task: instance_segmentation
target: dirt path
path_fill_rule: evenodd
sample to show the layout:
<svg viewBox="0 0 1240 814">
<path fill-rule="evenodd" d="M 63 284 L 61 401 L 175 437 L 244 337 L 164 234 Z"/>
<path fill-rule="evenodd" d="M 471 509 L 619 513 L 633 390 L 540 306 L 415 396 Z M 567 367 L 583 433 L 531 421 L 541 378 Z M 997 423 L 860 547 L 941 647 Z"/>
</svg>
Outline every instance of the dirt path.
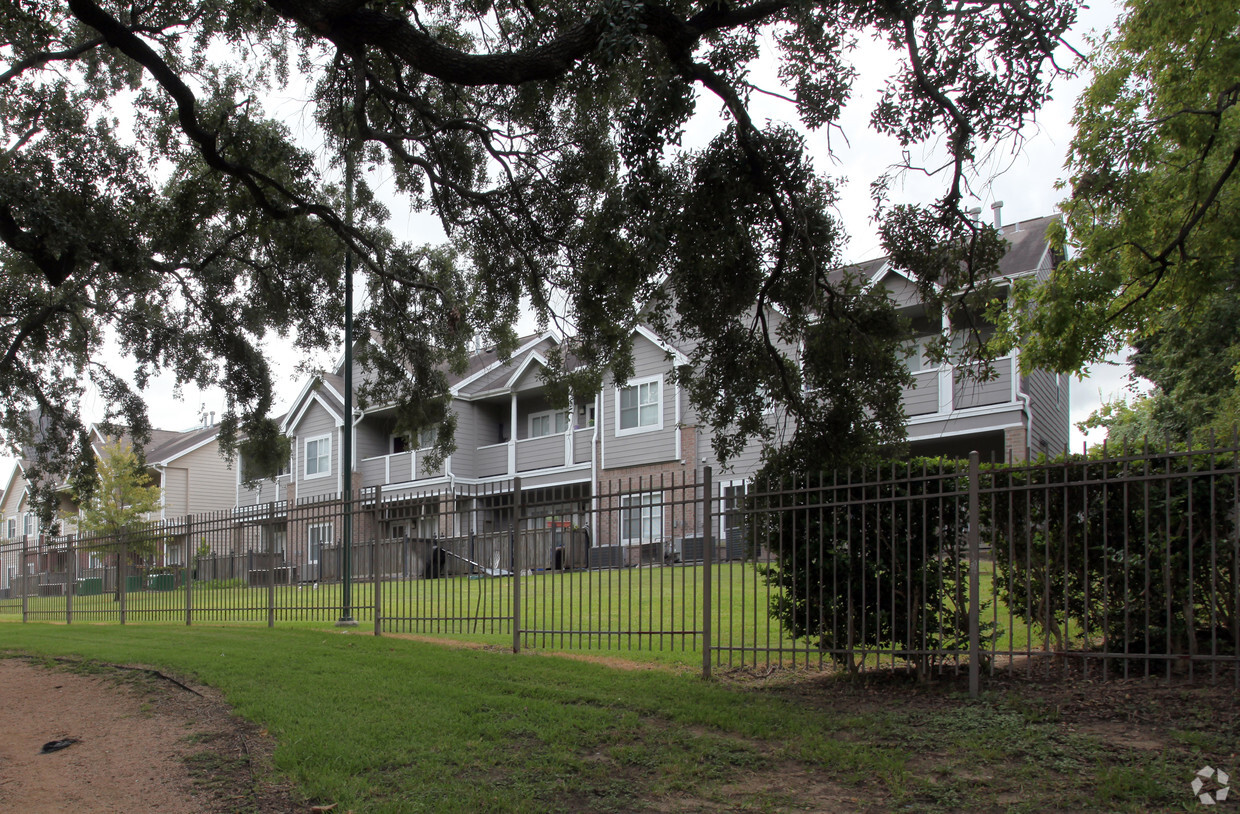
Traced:
<svg viewBox="0 0 1240 814">
<path fill-rule="evenodd" d="M 294 810 L 286 792 L 263 784 L 265 762 L 272 744 L 246 723 L 229 714 L 227 707 L 206 688 L 188 688 L 146 670 L 95 667 L 90 673 L 40 665 L 18 658 L 0 658 L 0 796 L 5 810 L 33 814 L 70 811 L 127 814 L 195 814 L 247 810 L 269 812 Z M 78 741 L 57 752 L 41 753 L 43 744 L 71 737 Z"/>
</svg>

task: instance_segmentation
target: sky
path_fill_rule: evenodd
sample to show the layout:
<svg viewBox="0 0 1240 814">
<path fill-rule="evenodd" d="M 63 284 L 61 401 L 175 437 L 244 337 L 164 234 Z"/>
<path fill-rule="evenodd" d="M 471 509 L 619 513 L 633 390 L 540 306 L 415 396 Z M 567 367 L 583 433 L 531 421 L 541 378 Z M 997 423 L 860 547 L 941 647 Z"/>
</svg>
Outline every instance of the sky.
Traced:
<svg viewBox="0 0 1240 814">
<path fill-rule="evenodd" d="M 843 180 L 837 212 L 849 236 L 844 259 L 852 263 L 882 255 L 871 213 L 869 182 L 902 157 L 899 144 L 868 129 L 868 119 L 893 59 L 885 44 L 862 40 L 852 57 L 858 73 L 853 96 L 836 130 L 807 133 L 810 150 L 820 171 Z M 1064 194 L 1054 186 L 1064 175 L 1063 165 L 1072 133 L 1070 121 L 1075 100 L 1084 87 L 1086 77 L 1057 80 L 1051 98 L 1023 133 L 1020 145 L 1006 145 L 982 171 L 986 177 L 973 187 L 977 198 L 968 204 L 981 207 L 983 219 L 992 218 L 991 204 L 1001 200 L 1004 224 L 1052 214 Z M 222 394 L 186 385 L 179 392 L 169 375 L 153 378 L 146 392 L 152 426 L 178 431 L 201 425 L 204 414 L 223 412 Z M 1072 381 L 1072 449 L 1100 440 L 1099 434 L 1087 438 L 1075 426 L 1102 403 L 1126 393 L 1127 367 L 1120 358 L 1092 367 L 1084 381 Z M 420 244 L 442 240 L 443 233 L 435 219 L 400 206 L 389 183 L 381 176 L 369 179 L 381 197 L 388 194 L 392 216 L 390 226 L 397 236 Z M 297 367 L 303 360 L 275 339 L 266 345 L 277 375 L 277 413 L 284 411 L 305 382 Z M 1069 40 L 1081 52 L 1088 52 L 1086 33 L 1111 28 L 1120 8 L 1109 0 L 1084 8 Z M 943 178 L 909 173 L 892 189 L 891 202 L 928 202 L 942 194 Z M 685 147 L 703 146 L 719 128 L 721 106 L 712 97 L 700 97 L 699 116 L 684 133 Z M 772 96 L 754 93 L 749 110 L 755 122 L 795 120 L 793 106 Z M 268 99 L 272 109 L 295 129 L 308 132 L 305 101 L 292 93 L 283 98 Z M 773 65 L 759 64 L 753 72 L 753 83 L 768 90 L 780 91 Z M 88 422 L 101 417 L 102 405 L 88 395 L 82 407 Z M 131 368 L 114 347 L 107 354 L 120 374 Z M 7 483 L 13 459 L 0 457 L 0 487 Z M 935 158 L 932 152 L 912 157 L 932 166 Z M 1060 65 L 1072 65 L 1071 55 L 1064 52 Z M 327 366 L 334 361 L 326 356 L 314 363 Z"/>
</svg>

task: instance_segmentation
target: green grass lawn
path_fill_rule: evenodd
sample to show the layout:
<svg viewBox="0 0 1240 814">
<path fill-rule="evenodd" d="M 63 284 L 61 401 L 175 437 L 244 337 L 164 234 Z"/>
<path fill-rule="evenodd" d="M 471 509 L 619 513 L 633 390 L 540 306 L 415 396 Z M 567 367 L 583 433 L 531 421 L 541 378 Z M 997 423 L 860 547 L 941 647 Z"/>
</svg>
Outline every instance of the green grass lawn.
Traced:
<svg viewBox="0 0 1240 814">
<path fill-rule="evenodd" d="M 704 569 L 699 566 L 686 566 L 542 573 L 521 577 L 521 647 L 544 649 L 582 649 L 622 652 L 628 656 L 686 665 L 701 665 L 701 632 L 703 625 Z M 380 586 L 383 631 L 436 635 L 496 645 L 512 645 L 512 579 L 456 576 L 438 579 L 384 581 Z M 821 664 L 822 655 L 805 640 L 796 641 L 767 612 L 774 594 L 754 565 L 729 561 L 713 568 L 711 624 L 717 663 L 729 666 L 780 664 L 794 666 Z M 266 624 L 270 602 L 277 626 L 332 622 L 340 618 L 343 598 L 340 583 L 250 588 L 237 579 L 227 583 L 194 583 L 192 591 L 193 623 L 230 622 Z M 185 624 L 186 591 L 180 588 L 167 591 L 146 590 L 125 594 L 127 622 Z M 1044 636 L 992 598 L 982 617 L 998 633 L 993 644 L 997 651 L 1041 649 Z M 73 597 L 73 615 L 76 622 L 119 622 L 119 604 L 112 593 Z M 369 580 L 354 583 L 351 590 L 352 615 L 363 628 L 373 630 L 375 586 Z M 64 621 L 66 608 L 65 597 L 30 597 L 27 612 L 32 621 Z M 896 663 L 889 646 L 868 652 L 862 659 L 868 665 Z M 21 615 L 21 600 L 0 601 L 0 618 Z M 992 597 L 992 572 L 987 562 L 981 572 L 982 597 Z"/>
<path fill-rule="evenodd" d="M 391 637 L 378 638 L 332 628 L 220 626 L 0 625 L 0 655 L 29 654 L 148 665 L 216 687 L 239 714 L 268 730 L 276 738 L 275 768 L 308 804 L 336 804 L 341 812 L 630 811 L 1141 811 L 1187 809 L 1195 804 L 1187 790 L 1193 772 L 1207 762 L 1225 767 L 1240 733 L 1235 714 L 1220 718 L 1198 697 L 1184 696 L 1178 726 L 1160 731 L 1165 749 L 1126 748 L 1122 739 L 1091 734 L 1066 715 L 1067 704 L 1008 688 L 971 701 L 951 686 L 923 686 L 892 680 L 866 684 L 826 678 L 740 683 L 704 682 L 685 669 L 622 670 L 558 657 L 451 648 Z M 1122 712 L 1140 711 L 1137 702 L 1119 700 Z"/>
</svg>

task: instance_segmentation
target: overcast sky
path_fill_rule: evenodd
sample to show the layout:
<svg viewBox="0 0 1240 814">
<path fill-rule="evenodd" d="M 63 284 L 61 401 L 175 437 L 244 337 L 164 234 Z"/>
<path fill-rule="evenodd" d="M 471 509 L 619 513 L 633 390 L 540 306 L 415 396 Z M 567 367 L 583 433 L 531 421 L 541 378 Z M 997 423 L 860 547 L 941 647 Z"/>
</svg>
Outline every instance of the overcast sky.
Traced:
<svg viewBox="0 0 1240 814">
<path fill-rule="evenodd" d="M 841 188 L 839 213 L 849 236 L 845 260 L 857 262 L 882 254 L 871 217 L 870 182 L 902 157 L 899 145 L 868 130 L 868 118 L 893 59 L 883 44 L 863 40 L 853 56 L 859 75 L 839 129 L 808 134 L 809 142 L 820 171 L 847 181 Z M 993 203 L 1000 200 L 1005 224 L 1052 214 L 1063 195 L 1054 185 L 1064 175 L 1063 164 L 1070 138 L 1073 103 L 1084 86 L 1085 77 L 1056 82 L 1051 99 L 1024 133 L 1023 143 L 1000 151 L 983 171 L 986 177 L 974 189 L 977 198 L 969 204 L 982 207 L 983 217 L 990 219 Z M 156 377 L 146 392 L 153 427 L 180 431 L 199 425 L 202 411 L 221 413 L 224 402 L 219 392 L 203 392 L 190 385 L 177 395 L 170 377 Z M 1127 367 L 1118 361 L 1093 367 L 1088 378 L 1072 383 L 1073 448 L 1079 450 L 1086 439 L 1074 426 L 1093 411 L 1103 399 L 1112 399 L 1123 392 Z M 277 376 L 277 412 L 284 411 L 300 389 L 302 379 L 295 369 L 301 359 L 280 346 L 278 339 L 268 343 L 268 352 L 275 364 Z M 393 196 L 391 229 L 399 236 L 417 243 L 436 242 L 444 235 L 432 218 L 400 208 Z M 891 202 L 928 202 L 941 195 L 945 179 L 909 173 L 891 192 Z M 1083 9 L 1071 44 L 1087 52 L 1085 33 L 1111 27 L 1119 7 L 1108 0 Z M 718 128 L 720 105 L 711 98 L 702 97 L 699 118 L 684 135 L 686 148 L 704 145 Z M 792 106 L 773 97 L 755 93 L 750 106 L 754 122 L 795 119 Z M 305 102 L 292 94 L 284 100 L 272 100 L 274 112 L 300 131 L 306 115 Z M 753 75 L 756 85 L 777 91 L 770 66 L 759 66 Z M 87 421 L 99 419 L 103 406 L 88 396 L 84 404 Z M 0 487 L 7 482 L 13 459 L 0 457 Z M 381 195 L 392 192 L 390 184 L 381 177 L 370 179 Z M 118 374 L 128 369 L 117 353 L 112 353 Z M 915 155 L 911 157 L 933 166 L 934 155 Z M 1071 65 L 1071 56 L 1065 53 L 1059 64 Z M 316 363 L 331 364 L 326 357 Z"/>
</svg>

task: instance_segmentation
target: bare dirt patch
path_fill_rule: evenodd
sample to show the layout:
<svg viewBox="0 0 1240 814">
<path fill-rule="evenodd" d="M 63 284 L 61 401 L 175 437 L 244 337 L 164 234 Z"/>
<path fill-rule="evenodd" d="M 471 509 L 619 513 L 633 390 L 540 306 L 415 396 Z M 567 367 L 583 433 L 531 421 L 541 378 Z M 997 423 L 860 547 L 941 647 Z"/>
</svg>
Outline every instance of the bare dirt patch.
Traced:
<svg viewBox="0 0 1240 814">
<path fill-rule="evenodd" d="M 288 791 L 270 782 L 269 759 L 274 743 L 252 725 L 232 715 L 225 704 L 208 688 L 196 687 L 146 669 L 66 663 L 51 665 L 18 658 L 0 658 L 0 797 L 6 810 L 35 814 L 69 811 L 127 814 L 210 814 L 245 811 L 264 813 L 295 809 Z M 69 738 L 77 741 L 57 752 L 41 753 L 43 744 Z"/>
</svg>

